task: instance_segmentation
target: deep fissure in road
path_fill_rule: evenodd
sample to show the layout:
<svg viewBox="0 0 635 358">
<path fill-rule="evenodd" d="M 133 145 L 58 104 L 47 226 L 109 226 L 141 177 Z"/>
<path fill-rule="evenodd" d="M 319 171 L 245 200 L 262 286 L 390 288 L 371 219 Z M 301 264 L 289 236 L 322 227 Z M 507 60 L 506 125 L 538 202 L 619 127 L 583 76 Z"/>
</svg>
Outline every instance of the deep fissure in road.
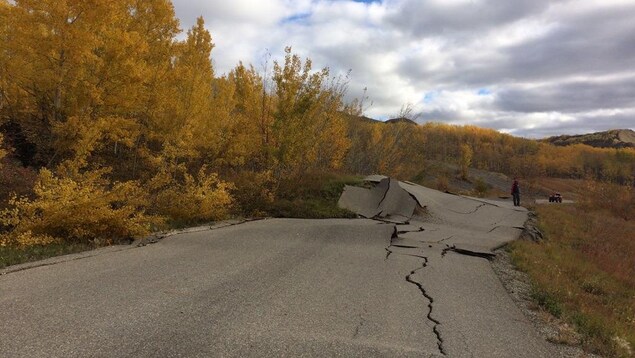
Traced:
<svg viewBox="0 0 635 358">
<path fill-rule="evenodd" d="M 432 297 L 425 289 L 422 284 L 413 280 L 412 277 L 416 272 L 427 267 L 428 263 L 428 257 L 414 254 L 397 253 L 389 249 L 390 247 L 413 248 L 418 248 L 414 246 L 402 245 L 393 245 L 394 240 L 398 238 L 398 230 L 395 224 L 393 232 L 390 238 L 389 245 L 384 249 L 388 252 L 385 259 L 388 259 L 390 255 L 394 253 L 397 255 L 417 257 L 423 260 L 422 266 L 421 267 L 411 271 L 405 278 L 406 281 L 416 286 L 424 297 L 428 300 L 428 311 L 426 316 L 429 321 L 433 323 L 432 329 L 437 341 L 437 345 L 439 352 L 443 355 L 447 355 L 447 354 L 444 348 L 444 342 L 438 327 L 441 323 L 439 321 L 432 317 L 433 305 L 434 301 Z"/>
<path fill-rule="evenodd" d="M 393 246 L 393 243 L 394 239 L 398 238 L 398 234 L 396 226 L 397 225 L 393 226 L 394 229 L 392 234 L 391 235 L 390 239 L 389 244 L 385 249 L 387 252 L 385 258 L 385 260 L 387 260 L 393 252 L 393 251 L 389 248 Z"/>
<path fill-rule="evenodd" d="M 406 281 L 416 286 L 428 302 L 428 310 L 426 317 L 433 325 L 432 329 L 437 341 L 437 346 L 440 353 L 445 356 L 447 355 L 444 345 L 444 341 L 439 329 L 441 322 L 432 316 L 434 303 L 434 298 L 430 295 L 422 284 L 414 280 L 413 277 L 418 271 L 427 267 L 429 260 L 427 256 L 411 253 L 395 252 L 390 248 L 420 249 L 420 247 L 409 245 L 395 244 L 395 240 L 399 238 L 399 233 L 406 233 L 411 231 L 398 229 L 398 225 L 393 225 L 393 230 L 388 245 L 385 249 L 387 253 L 385 258 L 386 260 L 393 254 L 404 256 L 416 257 L 423 260 L 422 266 L 410 272 L 405 278 Z M 490 260 L 496 255 L 490 253 L 474 251 L 462 248 L 458 248 L 453 245 L 451 246 L 446 244 L 441 252 L 441 256 L 445 257 L 449 251 L 456 254 L 484 258 Z M 437 244 L 454 237 L 450 237 L 440 240 Z M 424 231 L 423 227 L 413 231 Z"/>
<path fill-rule="evenodd" d="M 446 247 L 442 250 L 441 257 L 445 257 L 448 252 L 453 252 L 462 255 L 475 257 L 484 258 L 490 261 L 497 255 L 495 253 L 481 252 L 471 250 L 457 247 L 454 245 L 450 246 L 446 244 Z"/>
<path fill-rule="evenodd" d="M 406 277 L 406 281 L 417 286 L 421 292 L 424 297 L 428 300 L 428 308 L 427 319 L 434 323 L 433 328 L 433 332 L 437 339 L 437 345 L 439 350 L 442 355 L 447 355 L 443 345 L 444 343 L 443 339 L 437 327 L 442 323 L 432 317 L 433 305 L 434 301 L 432 297 L 428 294 L 424 287 L 419 283 L 413 280 L 411 277 L 413 275 L 418 271 L 426 267 L 427 267 L 428 259 L 424 257 L 422 267 L 414 270 L 408 275 Z"/>
</svg>

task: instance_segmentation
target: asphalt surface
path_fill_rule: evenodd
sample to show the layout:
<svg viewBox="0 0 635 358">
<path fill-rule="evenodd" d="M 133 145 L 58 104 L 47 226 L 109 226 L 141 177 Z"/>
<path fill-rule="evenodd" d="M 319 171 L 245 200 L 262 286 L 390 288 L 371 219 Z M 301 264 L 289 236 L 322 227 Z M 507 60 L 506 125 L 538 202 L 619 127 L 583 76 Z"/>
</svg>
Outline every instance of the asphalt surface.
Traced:
<svg viewBox="0 0 635 358">
<path fill-rule="evenodd" d="M 269 357 L 273 356 L 410 357 L 550 357 L 552 352 L 506 293 L 487 260 L 491 249 L 518 236 L 514 229 L 527 216 L 522 210 L 412 187 L 409 192 L 420 202 L 426 201 L 427 216 L 398 224 L 367 219 L 345 220 L 264 220 L 171 236 L 149 246 L 120 248 L 61 258 L 31 267 L 0 271 L 0 357 Z M 400 207 L 392 201 L 389 207 Z"/>
</svg>

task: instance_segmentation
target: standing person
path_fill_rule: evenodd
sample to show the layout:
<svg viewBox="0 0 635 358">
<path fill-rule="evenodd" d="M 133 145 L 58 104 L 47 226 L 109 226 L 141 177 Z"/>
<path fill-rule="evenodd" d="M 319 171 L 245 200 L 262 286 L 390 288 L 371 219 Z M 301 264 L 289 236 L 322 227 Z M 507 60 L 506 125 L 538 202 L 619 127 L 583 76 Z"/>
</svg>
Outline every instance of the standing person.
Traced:
<svg viewBox="0 0 635 358">
<path fill-rule="evenodd" d="M 519 184 L 517 178 L 514 178 L 514 179 L 511 190 L 511 194 L 513 198 L 514 207 L 515 206 L 520 206 L 520 189 Z"/>
</svg>

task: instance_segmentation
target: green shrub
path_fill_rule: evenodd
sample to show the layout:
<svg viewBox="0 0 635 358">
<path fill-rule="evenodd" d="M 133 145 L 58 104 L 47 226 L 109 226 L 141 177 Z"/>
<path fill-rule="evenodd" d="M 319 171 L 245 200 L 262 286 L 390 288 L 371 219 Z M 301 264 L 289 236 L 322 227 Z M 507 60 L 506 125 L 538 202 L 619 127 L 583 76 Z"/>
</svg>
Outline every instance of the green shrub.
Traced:
<svg viewBox="0 0 635 358">
<path fill-rule="evenodd" d="M 278 199 L 272 203 L 269 211 L 270 215 L 277 217 L 310 218 L 348 218 L 357 217 L 354 213 L 338 207 L 338 200 L 343 190 L 346 185 L 358 185 L 362 183 L 360 177 L 335 174 L 314 173 L 310 173 L 294 181 L 288 180 L 281 181 L 278 191 Z"/>
<path fill-rule="evenodd" d="M 537 288 L 533 288 L 532 296 L 536 301 L 539 305 L 543 307 L 554 316 L 558 318 L 562 316 L 562 308 L 560 304 L 557 299 L 548 293 Z"/>
<path fill-rule="evenodd" d="M 476 193 L 480 196 L 484 196 L 490 188 L 490 187 L 482 178 L 478 177 L 475 181 L 474 186 L 475 184 L 475 189 Z"/>
<path fill-rule="evenodd" d="M 243 171 L 230 177 L 235 185 L 232 191 L 232 195 L 235 199 L 235 209 L 237 213 L 250 217 L 259 217 L 266 216 L 268 211 L 275 199 L 275 182 L 271 171 L 258 172 L 250 171 Z"/>
</svg>

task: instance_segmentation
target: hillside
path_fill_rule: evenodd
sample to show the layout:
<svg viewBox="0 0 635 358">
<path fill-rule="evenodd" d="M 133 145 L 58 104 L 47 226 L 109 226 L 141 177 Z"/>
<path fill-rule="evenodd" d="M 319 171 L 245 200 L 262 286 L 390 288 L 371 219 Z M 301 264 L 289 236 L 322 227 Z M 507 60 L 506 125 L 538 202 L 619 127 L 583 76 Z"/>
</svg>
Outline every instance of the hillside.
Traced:
<svg viewBox="0 0 635 358">
<path fill-rule="evenodd" d="M 386 123 L 392 123 L 390 124 L 399 123 L 404 123 L 413 125 L 417 125 L 418 124 L 414 121 L 410 119 L 403 117 L 399 117 L 401 118 L 395 118 L 387 120 Z"/>
<path fill-rule="evenodd" d="M 543 141 L 559 146 L 566 146 L 576 144 L 586 144 L 594 147 L 607 148 L 622 148 L 635 147 L 635 131 L 628 129 L 623 129 L 619 130 L 612 130 L 581 135 L 564 135 L 547 138 Z"/>
<path fill-rule="evenodd" d="M 347 117 L 350 122 L 354 124 L 357 123 L 384 123 L 389 124 L 402 123 L 414 125 L 417 125 L 417 122 L 407 118 L 403 117 L 393 118 L 383 121 L 375 119 L 361 115 L 348 115 Z"/>
</svg>

